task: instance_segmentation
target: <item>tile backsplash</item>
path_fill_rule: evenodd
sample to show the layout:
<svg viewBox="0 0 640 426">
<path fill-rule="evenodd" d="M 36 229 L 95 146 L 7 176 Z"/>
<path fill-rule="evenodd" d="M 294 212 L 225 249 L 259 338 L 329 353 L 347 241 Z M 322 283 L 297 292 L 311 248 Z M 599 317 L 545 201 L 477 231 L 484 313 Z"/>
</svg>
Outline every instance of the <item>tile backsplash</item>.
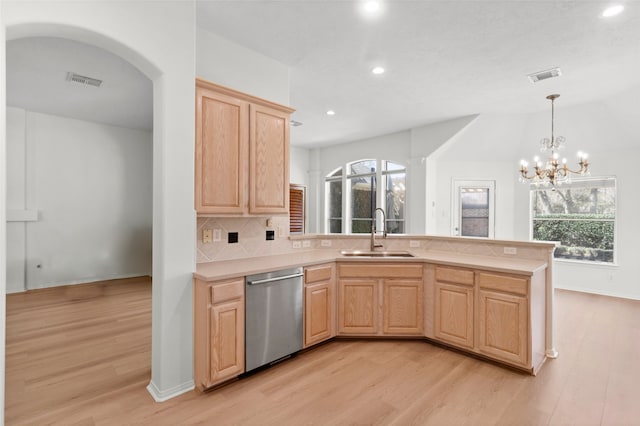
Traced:
<svg viewBox="0 0 640 426">
<path fill-rule="evenodd" d="M 196 263 L 215 261 L 286 253 L 291 251 L 291 243 L 289 239 L 289 216 L 273 216 L 272 217 L 248 218 L 240 218 L 201 217 L 197 218 L 197 248 Z M 204 229 L 220 230 L 220 241 L 215 241 L 208 243 L 203 243 L 203 233 Z M 228 232 L 238 232 L 238 243 L 228 243 Z M 274 230 L 275 240 L 266 240 L 266 230 Z M 271 226 L 267 226 L 267 219 L 272 219 Z"/>
</svg>

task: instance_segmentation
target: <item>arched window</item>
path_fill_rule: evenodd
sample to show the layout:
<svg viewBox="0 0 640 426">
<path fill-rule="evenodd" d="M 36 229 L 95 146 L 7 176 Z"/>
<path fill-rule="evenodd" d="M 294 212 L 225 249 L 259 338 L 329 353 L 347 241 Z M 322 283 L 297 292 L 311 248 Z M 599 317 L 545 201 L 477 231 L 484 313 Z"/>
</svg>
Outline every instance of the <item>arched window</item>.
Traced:
<svg viewBox="0 0 640 426">
<path fill-rule="evenodd" d="M 406 166 L 386 160 L 362 159 L 348 164 L 344 167 L 339 168 L 327 175 L 325 180 L 326 194 L 326 231 L 332 233 L 370 233 L 376 207 L 382 207 L 386 214 L 386 228 L 388 233 L 406 233 L 405 219 L 406 187 Z M 381 214 L 376 220 L 377 229 L 382 230 L 382 219 Z"/>
</svg>

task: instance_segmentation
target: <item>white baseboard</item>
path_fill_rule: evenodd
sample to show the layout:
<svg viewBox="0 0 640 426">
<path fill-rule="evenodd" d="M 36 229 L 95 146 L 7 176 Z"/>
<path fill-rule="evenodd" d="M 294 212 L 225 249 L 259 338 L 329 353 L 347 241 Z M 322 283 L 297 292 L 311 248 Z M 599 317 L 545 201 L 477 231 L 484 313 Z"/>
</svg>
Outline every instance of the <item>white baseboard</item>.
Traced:
<svg viewBox="0 0 640 426">
<path fill-rule="evenodd" d="M 41 287 L 28 288 L 24 290 L 34 290 L 39 289 L 73 285 L 89 284 L 94 282 L 107 281 L 140 277 L 146 276 L 150 276 L 150 273 L 148 272 L 131 273 L 127 274 L 118 274 L 81 278 L 83 279 L 72 280 L 56 281 L 47 283 Z"/>
<path fill-rule="evenodd" d="M 156 402 L 163 402 L 178 396 L 182 394 L 190 391 L 194 389 L 195 385 L 193 380 L 176 386 L 172 388 L 163 391 L 159 390 L 152 380 L 147 387 L 148 391 Z"/>
</svg>

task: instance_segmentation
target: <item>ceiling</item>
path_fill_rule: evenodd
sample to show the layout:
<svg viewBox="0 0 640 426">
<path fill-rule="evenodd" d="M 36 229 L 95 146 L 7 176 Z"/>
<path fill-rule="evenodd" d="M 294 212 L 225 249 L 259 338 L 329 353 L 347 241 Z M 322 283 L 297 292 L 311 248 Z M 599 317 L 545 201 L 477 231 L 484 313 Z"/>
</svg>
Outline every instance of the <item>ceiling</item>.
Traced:
<svg viewBox="0 0 640 426">
<path fill-rule="evenodd" d="M 378 16 L 364 16 L 362 1 L 211 1 L 197 0 L 197 16 L 199 27 L 279 61 L 290 67 L 290 103 L 297 111 L 292 118 L 304 124 L 292 129 L 292 144 L 309 147 L 340 143 L 390 133 L 440 121 L 478 113 L 523 113 L 549 110 L 546 94 L 561 93 L 555 107 L 593 101 L 640 85 L 640 2 L 626 0 L 626 11 L 615 17 L 606 19 L 600 16 L 609 1 L 385 1 Z M 559 66 L 563 76 L 532 84 L 526 75 Z M 383 75 L 374 75 L 369 71 L 379 64 L 387 70 Z M 333 116 L 325 115 L 330 108 L 337 113 Z"/>
<path fill-rule="evenodd" d="M 506 114 L 548 111 L 547 94 L 561 93 L 556 108 L 593 101 L 640 86 L 640 1 L 626 1 L 623 14 L 605 20 L 600 14 L 610 2 L 574 0 L 566 1 L 488 1 L 482 0 L 416 1 L 383 1 L 380 13 L 370 17 L 363 13 L 363 2 L 346 0 L 212 1 L 196 0 L 197 26 L 283 63 L 290 67 L 290 105 L 297 109 L 292 118 L 304 124 L 291 130 L 293 146 L 314 147 L 368 138 L 467 115 L 495 113 Z M 7 104 L 27 109 L 144 130 L 152 130 L 152 82 L 128 62 L 100 48 L 61 38 L 27 38 L 7 41 Z M 560 66 L 563 76 L 532 84 L 526 74 Z M 68 71 L 105 81 L 99 89 L 65 81 Z M 369 71 L 378 64 L 387 70 L 383 75 L 374 75 Z M 330 108 L 337 113 L 332 117 L 325 114 Z"/>
<path fill-rule="evenodd" d="M 152 82 L 133 65 L 116 55 L 94 46 L 62 38 L 42 37 L 31 37 L 7 41 L 6 57 L 7 105 L 23 108 L 27 110 L 142 130 L 151 131 L 153 111 L 152 100 Z M 100 88 L 67 81 L 67 72 L 71 72 L 84 76 L 104 80 Z"/>
</svg>

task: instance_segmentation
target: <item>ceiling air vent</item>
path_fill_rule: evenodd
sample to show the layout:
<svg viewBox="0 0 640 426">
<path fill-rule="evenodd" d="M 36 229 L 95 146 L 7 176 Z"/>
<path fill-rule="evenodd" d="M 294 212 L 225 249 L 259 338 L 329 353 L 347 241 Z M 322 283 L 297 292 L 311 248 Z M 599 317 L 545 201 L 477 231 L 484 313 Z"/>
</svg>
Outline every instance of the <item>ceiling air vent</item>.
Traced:
<svg viewBox="0 0 640 426">
<path fill-rule="evenodd" d="M 552 68 L 552 69 L 541 71 L 534 73 L 528 75 L 528 77 L 533 84 L 539 81 L 561 76 L 562 74 L 560 68 Z"/>
<path fill-rule="evenodd" d="M 73 82 L 85 85 L 89 85 L 91 86 L 98 87 L 102 84 L 102 80 L 80 75 L 68 71 L 67 75 L 66 80 L 70 82 Z"/>
<path fill-rule="evenodd" d="M 292 120 L 290 120 L 290 125 L 293 127 L 297 127 L 302 125 L 303 123 L 298 121 Z"/>
</svg>

